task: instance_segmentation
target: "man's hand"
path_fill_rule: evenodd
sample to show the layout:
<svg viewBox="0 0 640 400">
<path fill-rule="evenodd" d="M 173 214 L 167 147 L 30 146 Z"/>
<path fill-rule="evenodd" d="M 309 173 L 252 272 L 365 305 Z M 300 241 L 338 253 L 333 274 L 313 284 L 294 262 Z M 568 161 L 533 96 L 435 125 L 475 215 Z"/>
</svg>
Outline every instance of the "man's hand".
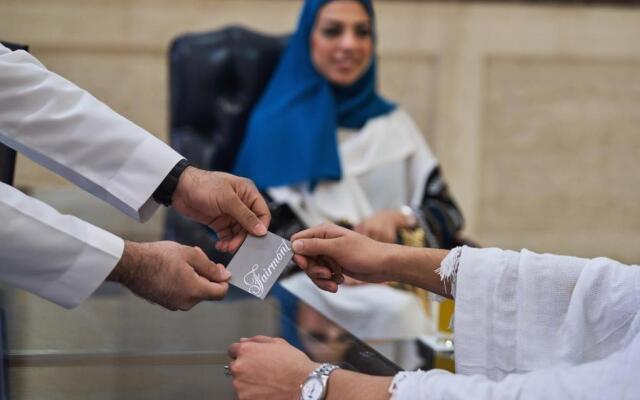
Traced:
<svg viewBox="0 0 640 400">
<path fill-rule="evenodd" d="M 188 167 L 182 174 L 175 192 L 172 198 L 172 205 L 178 212 L 189 218 L 206 225 L 213 229 L 218 236 L 219 240 L 216 244 L 216 248 L 221 251 L 232 252 L 238 248 L 246 236 L 247 232 L 257 236 L 262 236 L 266 234 L 271 217 L 268 206 L 251 180 L 220 172 L 213 172 L 201 170 L 193 167 Z"/>
<path fill-rule="evenodd" d="M 203 300 L 218 300 L 223 298 L 227 293 L 230 274 L 223 265 L 212 263 L 202 250 L 197 247 L 184 246 L 174 242 L 167 241 L 148 243 L 137 243 L 126 241 L 123 255 L 120 261 L 109 276 L 108 280 L 119 282 L 128 288 L 137 295 L 171 310 L 188 310 L 198 303 Z"/>
<path fill-rule="evenodd" d="M 370 217 L 364 220 L 355 226 L 354 230 L 359 233 L 378 241 L 389 243 L 396 243 L 397 235 L 398 230 L 407 226 L 407 218 L 400 212 L 393 210 L 383 210 L 376 213 Z"/>
<path fill-rule="evenodd" d="M 398 246 L 379 242 L 345 228 L 329 223 L 325 223 L 298 233 L 292 236 L 294 255 L 293 259 L 311 278 L 317 286 L 325 290 L 333 292 L 337 291 L 337 285 L 342 281 L 335 279 L 343 272 L 347 275 L 359 280 L 372 283 L 378 283 L 390 280 L 390 267 L 386 261 L 391 253 L 395 251 Z"/>
<path fill-rule="evenodd" d="M 233 361 L 229 365 L 230 372 L 233 377 L 233 383 L 238 400 L 297 400 L 300 396 L 300 386 L 308 376 L 319 364 L 313 362 L 303 353 L 290 345 L 283 339 L 263 336 L 256 336 L 250 339 L 244 339 L 230 346 L 228 352 Z"/>
</svg>

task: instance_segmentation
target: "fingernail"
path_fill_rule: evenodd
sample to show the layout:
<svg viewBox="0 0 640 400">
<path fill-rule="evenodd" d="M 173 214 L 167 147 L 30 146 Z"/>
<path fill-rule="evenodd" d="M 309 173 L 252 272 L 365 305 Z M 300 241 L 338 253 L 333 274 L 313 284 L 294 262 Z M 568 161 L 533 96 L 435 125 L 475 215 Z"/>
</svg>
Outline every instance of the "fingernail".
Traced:
<svg viewBox="0 0 640 400">
<path fill-rule="evenodd" d="M 296 252 L 298 252 L 302 251 L 303 247 L 303 241 L 301 240 L 297 240 L 292 243 L 293 250 Z"/>
<path fill-rule="evenodd" d="M 249 340 L 248 338 L 243 337 L 239 339 L 241 340 L 239 341 L 243 342 Z"/>
<path fill-rule="evenodd" d="M 221 278 L 224 280 L 226 280 L 230 278 L 231 277 L 231 273 L 225 268 L 223 267 L 225 266 L 220 266 L 221 270 L 222 268 Z"/>
<path fill-rule="evenodd" d="M 266 228 L 262 223 L 259 223 L 255 225 L 253 229 L 255 233 L 256 234 L 260 236 L 264 235 L 267 233 L 267 229 Z"/>
</svg>

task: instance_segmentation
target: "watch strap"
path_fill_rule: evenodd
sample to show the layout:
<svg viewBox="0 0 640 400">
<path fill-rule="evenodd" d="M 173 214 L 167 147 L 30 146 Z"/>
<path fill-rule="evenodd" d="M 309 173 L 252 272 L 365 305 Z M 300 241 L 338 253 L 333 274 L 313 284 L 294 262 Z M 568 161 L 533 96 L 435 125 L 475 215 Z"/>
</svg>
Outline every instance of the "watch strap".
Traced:
<svg viewBox="0 0 640 400">
<path fill-rule="evenodd" d="M 318 367 L 310 373 L 306 381 L 312 378 L 320 379 L 323 385 L 323 389 L 322 400 L 326 397 L 327 388 L 328 384 L 328 380 L 331 373 L 335 370 L 340 368 L 339 366 L 327 363 L 323 363 Z M 304 384 L 301 385 L 301 389 Z"/>
<path fill-rule="evenodd" d="M 152 196 L 155 201 L 168 207 L 171 205 L 173 195 L 178 185 L 179 179 L 184 170 L 191 165 L 186 159 L 182 159 L 176 164 L 165 178 L 154 192 Z"/>
<path fill-rule="evenodd" d="M 332 371 L 339 368 L 339 366 L 327 363 L 323 363 L 317 368 L 315 369 L 313 373 L 320 376 L 326 376 L 328 377 Z"/>
</svg>

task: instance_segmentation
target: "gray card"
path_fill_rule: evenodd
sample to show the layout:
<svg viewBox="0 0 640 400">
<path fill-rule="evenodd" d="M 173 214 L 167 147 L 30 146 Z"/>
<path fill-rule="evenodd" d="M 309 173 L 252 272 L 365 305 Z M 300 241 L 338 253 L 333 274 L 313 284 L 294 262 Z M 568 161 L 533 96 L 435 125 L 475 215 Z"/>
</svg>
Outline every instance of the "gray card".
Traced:
<svg viewBox="0 0 640 400">
<path fill-rule="evenodd" d="M 230 283 L 261 299 L 264 299 L 293 256 L 291 242 L 268 231 L 266 236 L 258 237 L 249 235 L 234 256 L 227 268 L 232 274 Z"/>
</svg>

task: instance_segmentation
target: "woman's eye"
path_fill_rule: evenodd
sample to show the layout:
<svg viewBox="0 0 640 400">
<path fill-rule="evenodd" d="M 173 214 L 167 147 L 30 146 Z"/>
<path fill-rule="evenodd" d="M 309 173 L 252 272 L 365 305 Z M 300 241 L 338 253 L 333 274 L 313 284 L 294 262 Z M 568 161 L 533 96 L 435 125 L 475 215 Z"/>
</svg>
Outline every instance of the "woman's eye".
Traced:
<svg viewBox="0 0 640 400">
<path fill-rule="evenodd" d="M 321 31 L 324 36 L 330 38 L 334 38 L 342 34 L 342 29 L 338 27 L 329 27 L 327 28 L 323 28 Z"/>
<path fill-rule="evenodd" d="M 360 27 L 355 29 L 355 35 L 360 38 L 366 38 L 370 36 L 371 36 L 371 29 L 367 27 Z"/>
</svg>

